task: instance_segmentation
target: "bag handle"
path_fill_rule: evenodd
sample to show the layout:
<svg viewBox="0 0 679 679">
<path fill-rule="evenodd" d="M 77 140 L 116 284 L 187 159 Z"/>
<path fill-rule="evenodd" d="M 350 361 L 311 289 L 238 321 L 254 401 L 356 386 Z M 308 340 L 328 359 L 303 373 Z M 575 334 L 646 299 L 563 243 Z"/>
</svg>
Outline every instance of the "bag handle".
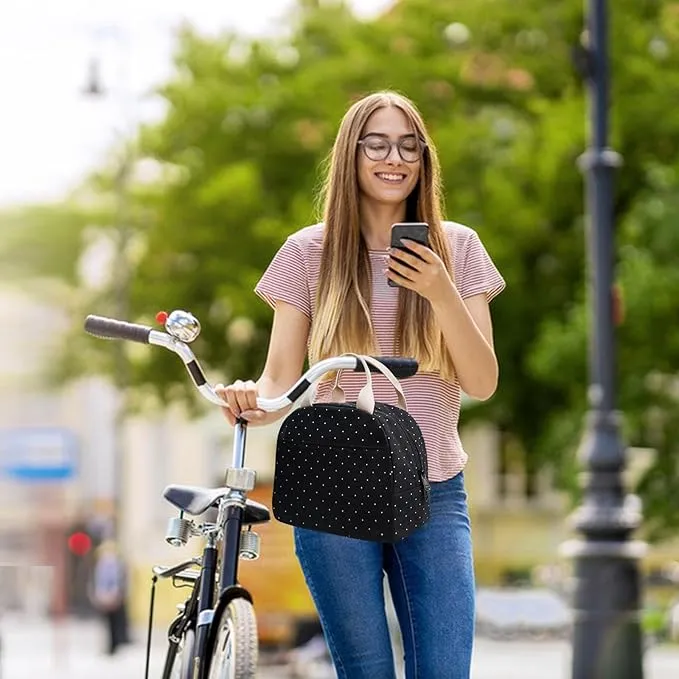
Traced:
<svg viewBox="0 0 679 679">
<path fill-rule="evenodd" d="M 318 380 L 312 384 L 298 402 L 298 407 L 306 407 L 312 405 L 313 402 L 316 396 Z M 341 371 L 337 371 L 337 375 L 331 395 L 331 402 L 342 403 L 345 401 L 345 392 L 339 384 L 339 379 Z"/>
<path fill-rule="evenodd" d="M 375 406 L 375 401 L 371 373 L 368 364 L 373 366 L 387 379 L 397 392 L 399 405 L 402 409 L 407 410 L 407 404 L 402 385 L 389 369 L 373 357 L 351 353 L 346 353 L 342 356 L 354 356 L 362 365 L 366 379 L 366 383 L 359 393 L 357 400 L 357 407 L 366 412 L 373 414 Z M 342 371 L 338 371 L 332 394 L 333 402 L 344 402 L 344 393 L 339 384 L 340 375 Z M 314 384 L 299 401 L 300 407 L 311 405 L 316 390 Z"/>
<path fill-rule="evenodd" d="M 366 356 L 354 354 L 346 354 L 355 356 L 363 365 L 366 378 L 366 384 L 359 393 L 357 400 L 357 407 L 372 415 L 375 407 L 375 402 L 374 393 L 372 385 L 372 376 L 367 364 L 374 366 L 379 372 L 383 374 L 396 390 L 398 395 L 398 401 L 401 408 L 407 410 L 406 398 L 401 385 L 397 379 L 390 370 L 380 362 L 370 356 Z"/>
</svg>

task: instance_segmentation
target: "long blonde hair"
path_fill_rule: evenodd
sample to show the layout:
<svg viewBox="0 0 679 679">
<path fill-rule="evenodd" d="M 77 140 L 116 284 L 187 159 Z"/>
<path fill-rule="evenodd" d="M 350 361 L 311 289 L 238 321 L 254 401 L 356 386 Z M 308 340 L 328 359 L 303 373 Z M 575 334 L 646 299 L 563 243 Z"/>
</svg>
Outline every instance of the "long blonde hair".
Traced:
<svg viewBox="0 0 679 679">
<path fill-rule="evenodd" d="M 324 238 L 314 317 L 310 335 L 309 354 L 312 362 L 348 351 L 375 355 L 378 351 L 370 314 L 371 286 L 371 269 L 368 249 L 360 231 L 359 194 L 357 167 L 358 141 L 370 116 L 379 109 L 392 106 L 401 110 L 418 136 L 426 142 L 420 165 L 419 180 L 406 202 L 406 220 L 429 223 L 429 244 L 445 264 L 452 278 L 450 248 L 442 227 L 440 170 L 436 151 L 428 135 L 421 116 L 413 103 L 402 95 L 389 91 L 382 91 L 366 96 L 352 105 L 343 118 L 330 157 L 321 196 L 323 206 Z M 398 318 L 393 351 L 395 355 L 410 356 L 418 359 L 421 371 L 438 372 L 448 380 L 454 376 L 454 368 L 439 326 L 428 301 L 413 291 L 399 287 Z"/>
</svg>

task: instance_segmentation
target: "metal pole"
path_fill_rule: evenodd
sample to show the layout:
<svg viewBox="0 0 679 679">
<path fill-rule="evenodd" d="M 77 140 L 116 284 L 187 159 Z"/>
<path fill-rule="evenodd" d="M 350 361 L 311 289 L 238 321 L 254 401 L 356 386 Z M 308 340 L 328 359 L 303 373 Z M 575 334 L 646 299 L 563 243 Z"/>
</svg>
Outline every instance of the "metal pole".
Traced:
<svg viewBox="0 0 679 679">
<path fill-rule="evenodd" d="M 128 181 L 131 159 L 129 149 L 125 146 L 115 181 L 116 211 L 115 219 L 116 245 L 116 254 L 114 268 L 114 300 L 115 318 L 128 319 L 129 295 L 129 273 L 128 246 L 130 235 L 128 205 Z M 127 412 L 127 389 L 129 385 L 129 366 L 127 358 L 125 342 L 117 342 L 115 348 L 115 372 L 114 379 L 118 399 L 114 421 L 114 533 L 119 544 L 122 537 L 122 520 L 125 461 L 124 431 Z"/>
<path fill-rule="evenodd" d="M 638 562 L 645 552 L 645 543 L 632 540 L 632 534 L 642 521 L 638 499 L 627 494 L 623 480 L 626 458 L 621 432 L 619 413 L 615 411 L 614 268 L 613 174 L 622 158 L 608 147 L 609 84 L 607 6 L 606 0 L 587 0 L 587 25 L 584 48 L 585 75 L 589 91 L 590 147 L 580 159 L 580 166 L 586 177 L 586 202 L 588 217 L 587 241 L 589 260 L 590 322 L 590 364 L 589 411 L 579 453 L 585 470 L 582 476 L 583 500 L 571 519 L 580 537 L 564 546 L 564 552 L 574 559 L 575 579 L 572 679 L 643 679 L 642 640 L 640 621 L 641 587 Z"/>
<path fill-rule="evenodd" d="M 116 138 L 121 147 L 121 155 L 114 180 L 115 211 L 113 224 L 116 236 L 113 281 L 113 315 L 120 319 L 128 319 L 130 270 L 128 255 L 129 243 L 132 235 L 129 220 L 129 180 L 136 156 L 135 148 L 126 136 L 130 129 L 116 130 Z M 116 388 L 117 401 L 113 424 L 113 537 L 120 542 L 122 537 L 122 500 L 125 466 L 124 431 L 127 412 L 127 389 L 129 385 L 129 365 L 124 341 L 115 343 L 113 382 Z M 95 57 L 88 64 L 87 82 L 83 92 L 86 96 L 99 98 L 107 96 L 107 90 L 101 81 L 100 61 Z M 125 91 L 121 117 L 124 124 L 129 122 L 131 118 L 128 110 L 129 100 Z M 120 35 L 114 31 L 110 36 L 120 40 Z"/>
</svg>

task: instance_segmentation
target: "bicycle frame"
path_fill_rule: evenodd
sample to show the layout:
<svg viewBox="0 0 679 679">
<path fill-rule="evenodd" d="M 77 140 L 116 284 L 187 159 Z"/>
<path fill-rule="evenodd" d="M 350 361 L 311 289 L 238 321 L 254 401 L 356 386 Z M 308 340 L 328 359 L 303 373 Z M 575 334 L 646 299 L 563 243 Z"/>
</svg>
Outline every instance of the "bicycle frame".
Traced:
<svg viewBox="0 0 679 679">
<path fill-rule="evenodd" d="M 222 501 L 220 508 L 225 507 L 223 522 L 221 526 L 223 534 L 222 561 L 222 567 L 220 577 L 220 593 L 229 587 L 237 584 L 237 574 L 238 568 L 240 536 L 246 497 L 246 491 L 238 490 L 232 488 Z M 239 419 L 236 423 L 234 430 L 232 469 L 245 469 L 245 454 L 247 435 L 247 424 L 245 420 Z"/>
<path fill-rule="evenodd" d="M 208 659 L 210 626 L 213 619 L 214 587 L 217 565 L 216 535 L 209 537 L 203 551 L 203 557 L 200 580 L 195 584 L 198 591 L 195 630 L 195 642 L 191 657 L 192 677 L 206 677 L 210 666 L 204 661 Z"/>
</svg>

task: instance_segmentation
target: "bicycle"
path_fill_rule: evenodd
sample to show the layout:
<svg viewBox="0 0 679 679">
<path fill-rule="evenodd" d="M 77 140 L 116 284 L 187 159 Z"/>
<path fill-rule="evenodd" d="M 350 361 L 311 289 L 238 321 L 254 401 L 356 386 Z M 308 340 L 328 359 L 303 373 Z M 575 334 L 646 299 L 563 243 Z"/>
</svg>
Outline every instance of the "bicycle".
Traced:
<svg viewBox="0 0 679 679">
<path fill-rule="evenodd" d="M 238 558 L 250 560 L 259 558 L 260 538 L 251 526 L 269 522 L 271 515 L 267 507 L 248 498 L 247 494 L 255 488 L 256 471 L 245 467 L 247 421 L 239 418 L 234 428 L 232 464 L 226 470 L 225 485 L 216 489 L 172 484 L 163 491 L 164 498 L 179 510 L 179 516 L 170 519 L 166 539 L 173 546 L 184 546 L 190 537 L 199 536 L 205 539 L 202 555 L 169 567 L 154 566 L 147 640 L 145 678 L 149 675 L 151 639 L 156 581 L 161 578 L 172 578 L 173 586 L 191 586 L 191 593 L 168 628 L 168 646 L 161 679 L 253 679 L 257 668 L 258 652 L 257 622 L 252 597 L 238 582 Z M 161 312 L 156 319 L 165 326 L 166 333 L 151 327 L 89 314 L 85 321 L 85 330 L 92 335 L 106 339 L 119 339 L 160 346 L 172 351 L 182 359 L 194 385 L 205 399 L 217 406 L 227 405 L 216 393 L 188 344 L 200 334 L 200 323 L 192 314 L 177 309 L 168 315 Z M 322 360 L 310 367 L 286 393 L 276 398 L 257 398 L 257 407 L 265 411 L 274 412 L 292 405 L 305 395 L 324 374 L 340 370 L 363 371 L 362 366 L 356 356 L 341 356 Z M 413 358 L 375 357 L 397 377 L 404 378 L 415 374 L 419 365 Z M 217 508 L 217 521 L 199 523 L 184 516 L 200 517 L 212 508 Z"/>
</svg>

